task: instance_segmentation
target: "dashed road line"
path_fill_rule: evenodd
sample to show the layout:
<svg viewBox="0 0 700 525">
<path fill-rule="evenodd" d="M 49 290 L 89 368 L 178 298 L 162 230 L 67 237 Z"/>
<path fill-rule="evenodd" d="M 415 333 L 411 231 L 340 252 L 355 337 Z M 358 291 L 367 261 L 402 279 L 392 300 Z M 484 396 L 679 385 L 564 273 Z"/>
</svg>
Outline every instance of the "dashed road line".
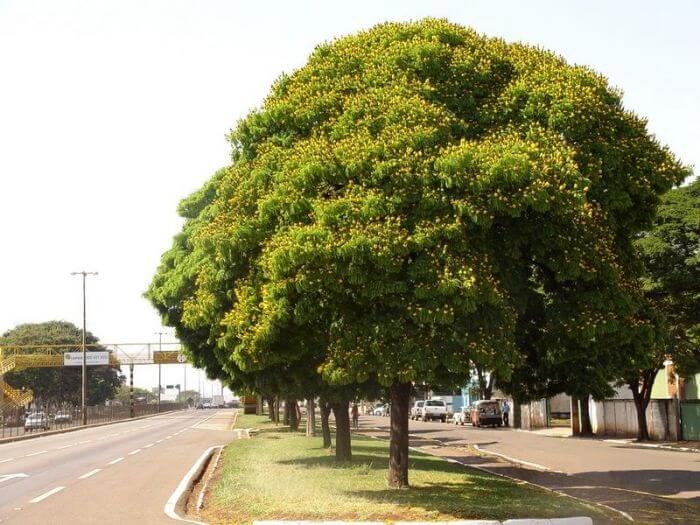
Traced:
<svg viewBox="0 0 700 525">
<path fill-rule="evenodd" d="M 60 486 L 50 490 L 43 494 L 29 501 L 29 503 L 37 503 L 59 492 L 64 489 L 65 489 L 65 486 Z"/>
<path fill-rule="evenodd" d="M 43 451 L 34 452 L 34 453 L 27 454 L 23 457 L 30 457 L 46 453 L 49 451 L 45 450 L 41 450 Z"/>
<path fill-rule="evenodd" d="M 118 458 L 117 458 L 106 464 L 110 465 L 113 465 L 120 462 L 124 460 L 124 457 L 120 457 Z"/>
<path fill-rule="evenodd" d="M 127 455 L 134 455 L 139 453 L 143 450 L 139 448 L 140 449 L 137 449 L 133 451 L 132 451 Z"/>
<path fill-rule="evenodd" d="M 10 462 L 8 461 L 12 461 L 16 458 L 7 458 L 9 459 L 0 460 L 0 464 L 3 463 Z"/>
<path fill-rule="evenodd" d="M 80 480 L 86 479 L 97 473 L 101 471 L 102 469 L 97 468 L 79 477 L 78 479 L 82 479 Z"/>
<path fill-rule="evenodd" d="M 146 445 L 142 448 L 149 448 L 155 445 L 153 444 L 155 443 L 150 443 Z"/>
</svg>

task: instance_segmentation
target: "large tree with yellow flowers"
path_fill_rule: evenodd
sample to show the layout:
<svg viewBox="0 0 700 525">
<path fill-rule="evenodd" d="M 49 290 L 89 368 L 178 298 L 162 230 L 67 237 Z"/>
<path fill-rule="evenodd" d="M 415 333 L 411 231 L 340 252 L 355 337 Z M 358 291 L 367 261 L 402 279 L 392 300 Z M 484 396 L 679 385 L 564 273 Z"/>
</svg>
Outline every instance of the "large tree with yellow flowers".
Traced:
<svg viewBox="0 0 700 525">
<path fill-rule="evenodd" d="M 467 377 L 473 361 L 505 378 L 530 355 L 557 347 L 554 363 L 588 361 L 618 350 L 640 329 L 630 236 L 650 222 L 660 194 L 685 176 L 685 169 L 647 133 L 644 121 L 622 108 L 621 95 L 589 68 L 570 65 L 553 53 L 484 36 L 443 20 L 428 19 L 413 23 L 390 23 L 316 47 L 305 66 L 276 82 L 262 107 L 240 122 L 231 135 L 233 162 L 196 196 L 184 228 L 154 280 L 148 295 L 189 344 L 190 351 L 218 362 L 224 373 L 261 374 L 283 362 L 309 363 L 328 386 L 377 381 L 391 391 L 390 486 L 408 486 L 408 403 L 412 382 L 444 382 Z"/>
</svg>

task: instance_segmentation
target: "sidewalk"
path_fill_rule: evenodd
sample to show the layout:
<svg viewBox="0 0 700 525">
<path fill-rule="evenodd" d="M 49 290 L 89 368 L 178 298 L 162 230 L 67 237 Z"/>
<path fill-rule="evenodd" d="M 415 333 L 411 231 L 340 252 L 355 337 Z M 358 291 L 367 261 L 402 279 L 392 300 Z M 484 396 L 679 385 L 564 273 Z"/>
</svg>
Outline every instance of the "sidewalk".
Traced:
<svg viewBox="0 0 700 525">
<path fill-rule="evenodd" d="M 592 435 L 594 436 L 576 436 L 580 439 L 590 439 L 603 441 L 611 443 L 616 443 L 632 447 L 655 448 L 669 450 L 675 450 L 685 452 L 693 452 L 700 453 L 700 441 L 661 441 L 639 442 L 633 438 L 620 438 Z M 527 432 L 548 437 L 565 438 L 572 438 L 571 428 L 566 427 L 552 427 L 548 428 L 534 429 L 529 430 L 521 429 L 512 429 L 519 432 Z"/>
</svg>

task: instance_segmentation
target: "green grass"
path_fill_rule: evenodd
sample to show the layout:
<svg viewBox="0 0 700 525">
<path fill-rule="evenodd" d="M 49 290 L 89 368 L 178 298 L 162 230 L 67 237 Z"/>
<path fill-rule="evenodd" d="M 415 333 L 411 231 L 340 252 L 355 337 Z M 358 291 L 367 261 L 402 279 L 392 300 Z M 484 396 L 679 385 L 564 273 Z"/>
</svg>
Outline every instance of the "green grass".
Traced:
<svg viewBox="0 0 700 525">
<path fill-rule="evenodd" d="M 258 428 L 260 429 L 275 428 L 275 424 L 271 422 L 267 416 L 260 416 L 252 414 L 243 414 L 242 409 L 238 414 L 235 426 L 237 428 Z"/>
<path fill-rule="evenodd" d="M 329 451 L 323 449 L 321 438 L 306 438 L 302 434 L 276 430 L 265 424 L 265 417 L 245 415 L 245 425 L 269 428 L 253 439 L 233 441 L 225 450 L 202 516 L 209 522 L 222 524 L 249 523 L 255 520 L 285 519 L 292 520 L 374 520 L 385 521 L 410 520 L 502 519 L 525 517 L 553 517 L 587 515 L 598 521 L 607 521 L 611 519 L 595 507 L 522 484 L 449 463 L 429 455 L 412 453 L 410 461 L 410 489 L 396 490 L 387 488 L 388 447 L 387 443 L 353 434 L 353 461 L 338 465 Z"/>
</svg>

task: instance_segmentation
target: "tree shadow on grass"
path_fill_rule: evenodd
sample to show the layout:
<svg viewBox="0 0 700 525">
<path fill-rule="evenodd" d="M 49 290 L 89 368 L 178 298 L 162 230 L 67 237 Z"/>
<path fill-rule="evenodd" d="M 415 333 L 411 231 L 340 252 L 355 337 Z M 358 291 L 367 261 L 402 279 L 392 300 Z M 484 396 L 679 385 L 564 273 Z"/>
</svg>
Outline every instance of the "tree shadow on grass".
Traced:
<svg viewBox="0 0 700 525">
<path fill-rule="evenodd" d="M 302 467 L 307 469 L 320 468 L 354 469 L 361 468 L 372 470 L 387 470 L 389 465 L 388 456 L 388 450 L 369 444 L 365 444 L 355 442 L 352 447 L 352 459 L 348 461 L 337 462 L 333 454 L 282 460 L 277 462 L 278 464 Z M 492 477 L 475 470 L 466 471 L 464 466 L 447 462 L 437 457 L 424 454 L 411 454 L 409 460 L 409 471 L 424 471 L 463 474 L 467 473 L 471 476 L 482 477 Z M 490 460 L 474 457 L 474 463 L 486 462 Z"/>
<path fill-rule="evenodd" d="M 516 518 L 572 517 L 578 509 L 572 510 L 571 501 L 559 496 L 540 494 L 538 498 L 531 492 L 492 476 L 481 476 L 477 478 L 470 476 L 463 481 L 432 483 L 424 482 L 407 489 L 393 489 L 349 491 L 347 495 L 359 497 L 373 504 L 389 503 L 413 510 L 418 518 L 428 519 L 446 515 L 458 519 L 498 519 L 502 520 Z M 594 523 L 614 523 L 599 515 L 594 515 Z"/>
</svg>

